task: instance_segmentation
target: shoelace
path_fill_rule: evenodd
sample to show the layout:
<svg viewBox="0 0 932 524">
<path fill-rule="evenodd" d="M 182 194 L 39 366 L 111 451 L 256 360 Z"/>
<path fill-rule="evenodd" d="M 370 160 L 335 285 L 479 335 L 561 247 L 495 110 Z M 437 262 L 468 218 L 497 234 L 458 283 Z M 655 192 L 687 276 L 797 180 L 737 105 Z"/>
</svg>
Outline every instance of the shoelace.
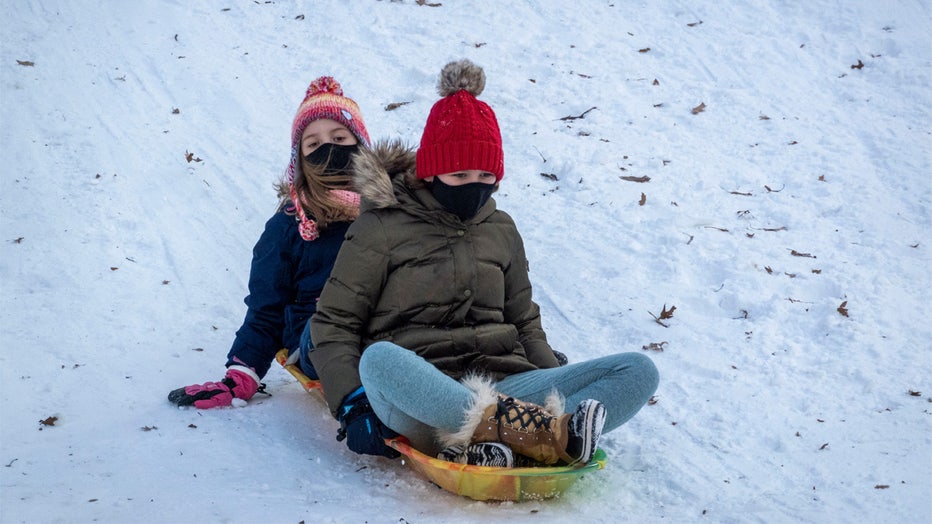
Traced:
<svg viewBox="0 0 932 524">
<path fill-rule="evenodd" d="M 513 397 L 508 397 L 503 399 L 499 399 L 496 416 L 502 422 L 517 431 L 529 433 L 549 430 L 550 424 L 553 418 L 538 406 L 529 406 L 518 404 Z"/>
</svg>

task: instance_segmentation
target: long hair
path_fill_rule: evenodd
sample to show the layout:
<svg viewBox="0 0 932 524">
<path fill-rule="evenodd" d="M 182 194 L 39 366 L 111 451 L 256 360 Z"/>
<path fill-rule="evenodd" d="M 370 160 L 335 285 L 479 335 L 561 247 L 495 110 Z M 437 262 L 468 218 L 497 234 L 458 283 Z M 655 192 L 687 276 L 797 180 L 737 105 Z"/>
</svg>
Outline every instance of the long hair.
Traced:
<svg viewBox="0 0 932 524">
<path fill-rule="evenodd" d="M 317 227 L 322 230 L 326 229 L 329 224 L 336 222 L 351 221 L 358 217 L 359 207 L 350 207 L 330 194 L 330 190 L 341 190 L 354 191 L 351 173 L 346 171 L 336 174 L 327 172 L 326 165 L 311 164 L 305 158 L 301 157 L 294 176 L 294 187 L 306 215 L 317 223 Z M 296 214 L 296 210 L 288 205 L 291 203 L 290 192 L 291 187 L 287 179 L 283 178 L 276 186 L 278 196 L 280 200 L 279 209 L 284 209 L 290 215 Z"/>
</svg>

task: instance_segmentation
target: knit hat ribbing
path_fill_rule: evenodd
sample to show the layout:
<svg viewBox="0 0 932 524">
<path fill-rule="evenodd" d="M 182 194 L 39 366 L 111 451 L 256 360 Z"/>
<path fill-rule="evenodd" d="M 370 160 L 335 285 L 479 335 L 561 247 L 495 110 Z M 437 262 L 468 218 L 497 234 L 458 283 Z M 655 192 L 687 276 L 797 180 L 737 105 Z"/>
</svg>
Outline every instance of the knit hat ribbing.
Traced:
<svg viewBox="0 0 932 524">
<path fill-rule="evenodd" d="M 489 105 L 475 98 L 484 90 L 485 78 L 484 69 L 465 59 L 455 62 L 450 62 L 442 69 L 437 86 L 438 92 L 442 98 L 432 107 L 425 126 L 416 158 L 417 178 L 422 178 L 471 169 L 475 169 L 495 174 L 498 182 L 504 176 L 504 166 L 501 134 L 494 111 Z"/>
</svg>

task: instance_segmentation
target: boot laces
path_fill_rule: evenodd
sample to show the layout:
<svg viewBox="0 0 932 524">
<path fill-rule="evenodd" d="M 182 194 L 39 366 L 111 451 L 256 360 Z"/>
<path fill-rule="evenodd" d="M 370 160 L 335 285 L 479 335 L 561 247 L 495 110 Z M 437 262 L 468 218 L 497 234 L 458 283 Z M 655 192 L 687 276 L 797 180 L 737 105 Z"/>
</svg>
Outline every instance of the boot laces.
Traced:
<svg viewBox="0 0 932 524">
<path fill-rule="evenodd" d="M 527 433 L 535 433 L 541 431 L 549 431 L 551 422 L 553 418 L 539 406 L 519 403 L 513 397 L 499 398 L 496 416 L 501 422 L 516 431 Z"/>
</svg>

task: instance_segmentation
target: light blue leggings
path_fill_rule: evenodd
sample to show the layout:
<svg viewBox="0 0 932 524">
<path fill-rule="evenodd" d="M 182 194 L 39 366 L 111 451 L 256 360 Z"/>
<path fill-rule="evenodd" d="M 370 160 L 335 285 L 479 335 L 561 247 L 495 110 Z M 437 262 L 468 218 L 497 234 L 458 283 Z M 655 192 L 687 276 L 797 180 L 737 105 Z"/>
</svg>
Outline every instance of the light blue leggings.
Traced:
<svg viewBox="0 0 932 524">
<path fill-rule="evenodd" d="M 373 409 L 382 422 L 395 431 L 407 437 L 416 448 L 432 456 L 440 451 L 434 437 L 436 428 L 451 432 L 458 431 L 464 423 L 464 415 L 472 397 L 471 391 L 410 350 L 389 342 L 376 342 L 364 351 L 359 364 L 361 380 Z M 580 401 L 591 398 L 601 401 L 606 409 L 605 433 L 618 427 L 633 417 L 655 392 L 659 381 L 657 369 L 649 358 L 640 353 L 621 353 L 556 368 L 535 370 L 508 376 L 496 384 L 497 392 L 542 406 L 547 395 L 555 388 L 566 398 L 566 410 L 572 410 Z"/>
</svg>

